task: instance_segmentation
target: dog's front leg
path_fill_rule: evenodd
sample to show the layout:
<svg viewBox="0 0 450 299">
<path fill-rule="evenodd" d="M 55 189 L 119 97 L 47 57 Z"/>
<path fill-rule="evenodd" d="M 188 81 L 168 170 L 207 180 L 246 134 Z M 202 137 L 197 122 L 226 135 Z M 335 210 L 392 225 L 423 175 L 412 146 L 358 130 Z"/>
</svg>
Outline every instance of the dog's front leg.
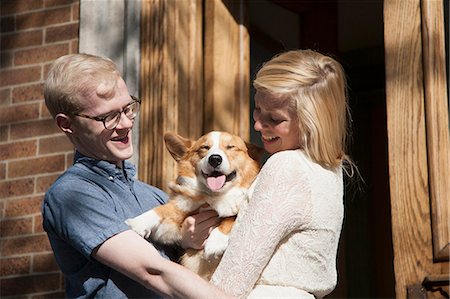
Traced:
<svg viewBox="0 0 450 299">
<path fill-rule="evenodd" d="M 162 219 L 154 209 L 152 209 L 136 217 L 128 219 L 125 222 L 130 228 L 142 237 L 146 239 L 150 237 L 151 233 L 156 230 L 156 229 L 160 224 Z"/>
<path fill-rule="evenodd" d="M 124 222 L 133 230 L 141 236 L 148 239 L 151 236 L 153 240 L 169 244 L 173 244 L 177 241 L 179 233 L 177 234 L 180 224 L 186 216 L 188 212 L 180 209 L 179 204 L 180 199 L 176 198 L 171 200 L 165 204 L 154 208 L 134 218 L 128 219 Z M 169 238 L 164 236 L 167 231 L 171 233 Z"/>
<path fill-rule="evenodd" d="M 151 237 L 153 241 L 158 241 L 165 244 L 177 244 L 181 239 L 181 225 L 186 217 L 201 206 L 204 202 L 198 202 L 192 203 L 181 196 L 177 196 L 164 205 L 156 207 L 151 210 L 131 219 L 127 219 L 125 222 L 136 232 L 141 236 L 145 238 Z"/>
<path fill-rule="evenodd" d="M 229 236 L 236 217 L 228 217 L 223 219 L 220 225 L 213 230 L 208 238 L 205 243 L 204 248 L 204 259 L 209 260 L 216 259 L 221 257 L 228 246 Z"/>
</svg>

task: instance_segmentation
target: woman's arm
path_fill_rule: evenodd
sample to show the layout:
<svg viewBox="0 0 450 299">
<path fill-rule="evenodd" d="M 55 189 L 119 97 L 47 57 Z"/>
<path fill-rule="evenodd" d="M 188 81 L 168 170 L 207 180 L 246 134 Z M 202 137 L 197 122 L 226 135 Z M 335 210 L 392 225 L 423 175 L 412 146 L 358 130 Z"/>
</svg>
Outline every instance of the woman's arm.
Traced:
<svg viewBox="0 0 450 299">
<path fill-rule="evenodd" d="M 129 230 L 111 237 L 107 240 L 92 253 L 92 257 L 96 259 L 100 262 L 112 268 L 137 281 L 146 287 L 154 290 L 166 297 L 173 298 L 206 298 L 210 297 L 219 298 L 228 298 L 230 297 L 189 270 L 177 264 L 163 258 L 153 246 L 134 232 Z"/>
</svg>

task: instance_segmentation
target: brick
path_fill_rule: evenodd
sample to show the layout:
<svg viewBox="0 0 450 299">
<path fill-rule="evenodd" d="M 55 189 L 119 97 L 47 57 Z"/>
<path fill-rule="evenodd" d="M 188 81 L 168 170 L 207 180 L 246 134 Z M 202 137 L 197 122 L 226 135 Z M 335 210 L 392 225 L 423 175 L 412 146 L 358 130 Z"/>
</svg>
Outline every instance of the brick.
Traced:
<svg viewBox="0 0 450 299">
<path fill-rule="evenodd" d="M 1 219 L 5 218 L 5 207 L 4 209 L 5 205 L 5 201 L 1 201 L 0 199 L 0 217 Z"/>
<path fill-rule="evenodd" d="M 80 5 L 78 0 L 76 3 L 72 5 L 72 20 L 77 21 L 79 21 L 80 11 Z"/>
<path fill-rule="evenodd" d="M 8 140 L 9 130 L 9 126 L 5 125 L 6 126 L 0 126 L 0 142 L 3 142 Z"/>
<path fill-rule="evenodd" d="M 71 15 L 71 11 L 70 7 L 60 7 L 62 8 L 49 9 L 42 11 L 35 12 L 18 15 L 16 18 L 16 28 L 19 30 L 41 27 L 61 23 L 65 23 L 70 21 Z"/>
<path fill-rule="evenodd" d="M 74 152 L 66 154 L 66 165 L 69 166 L 65 168 L 67 168 L 71 166 L 72 164 L 73 166 L 74 160 Z"/>
<path fill-rule="evenodd" d="M 30 178 L 25 178 L 27 179 L 22 179 L 6 181 L 0 182 L 0 198 L 6 198 L 16 196 L 26 195 L 33 194 L 34 190 L 34 179 Z"/>
<path fill-rule="evenodd" d="M 34 1 L 26 0 L 2 0 L 0 6 L 1 15 L 5 15 L 21 13 L 32 10 L 38 9 L 43 7 L 43 0 L 32 0 Z"/>
<path fill-rule="evenodd" d="M 0 107 L 0 123 L 4 124 L 36 119 L 39 117 L 39 103 L 35 103 L 31 104 L 26 104 L 16 105 L 4 107 Z"/>
<path fill-rule="evenodd" d="M 24 274 L 28 274 L 30 273 L 31 263 L 31 258 L 28 256 L 24 256 L 22 257 L 8 258 L 4 258 L 0 259 L 0 277 L 15 275 Z"/>
<path fill-rule="evenodd" d="M 37 196 L 33 197 L 17 199 L 10 199 L 5 202 L 5 208 L 4 206 L 5 214 L 5 218 L 10 217 L 17 217 L 40 213 L 42 204 L 42 196 Z"/>
<path fill-rule="evenodd" d="M 65 164 L 65 155 L 56 155 L 54 156 L 48 156 L 31 159 L 25 159 L 17 161 L 9 162 L 8 167 L 8 172 L 7 174 L 9 178 L 14 178 L 39 174 L 51 173 L 56 172 L 60 172 L 64 170 Z"/>
<path fill-rule="evenodd" d="M 3 257 L 11 257 L 24 254 L 36 253 L 48 251 L 51 251 L 51 247 L 46 234 L 36 235 L 19 237 L 9 238 L 5 238 L 1 240 L 1 245 L 0 249 Z"/>
<path fill-rule="evenodd" d="M 0 20 L 0 33 L 5 33 L 14 31 L 15 27 L 15 17 L 13 16 L 8 16 L 6 17 L 1 17 Z M 0 44 L 0 49 L 4 48 L 1 45 Z"/>
<path fill-rule="evenodd" d="M 59 270 L 59 268 L 57 264 L 54 256 L 53 253 L 47 253 L 43 254 L 38 254 L 33 257 L 32 271 L 33 273 L 46 272 L 50 272 Z"/>
<path fill-rule="evenodd" d="M 63 135 L 59 128 L 55 123 L 54 119 L 46 119 L 44 120 L 40 120 L 32 121 L 24 123 L 11 124 L 10 140 L 14 140 L 28 138 L 39 136 L 53 135 L 58 134 Z"/>
<path fill-rule="evenodd" d="M 0 180 L 5 180 L 6 176 L 6 163 L 1 162 L 0 165 Z M 0 212 L 0 216 L 2 216 L 1 214 Z"/>
<path fill-rule="evenodd" d="M 13 63 L 13 52 L 11 51 L 1 51 L 0 54 L 0 69 L 4 69 L 12 67 Z"/>
<path fill-rule="evenodd" d="M 37 178 L 36 181 L 36 193 L 43 193 L 47 191 L 49 187 L 53 184 L 60 175 L 60 173 L 57 174 L 49 175 L 42 176 Z"/>
<path fill-rule="evenodd" d="M 31 67 L 26 67 L 15 69 L 8 69 L 0 71 L 0 87 L 20 84 L 34 82 L 41 80 L 42 70 L 41 66 L 33 66 Z"/>
<path fill-rule="evenodd" d="M 0 39 L 1 49 L 3 50 L 16 49 L 33 46 L 42 45 L 43 41 L 43 30 L 34 30 L 32 31 L 22 32 L 18 33 L 14 33 L 2 35 Z"/>
<path fill-rule="evenodd" d="M 34 216 L 34 220 L 33 233 L 37 234 L 41 233 L 45 233 L 44 229 L 43 228 L 43 218 L 41 213 Z"/>
<path fill-rule="evenodd" d="M 68 42 L 63 44 L 51 45 L 49 46 L 33 48 L 32 49 L 20 50 L 15 53 L 14 61 L 15 65 L 23 65 L 34 64 L 52 61 L 59 57 L 69 53 L 69 46 Z"/>
<path fill-rule="evenodd" d="M 52 65 L 52 62 L 48 62 L 50 63 L 45 63 L 44 66 L 44 73 L 43 71 L 44 78 L 47 78 L 48 77 L 48 73 Z"/>
<path fill-rule="evenodd" d="M 9 88 L 5 88 L 0 90 L 0 106 L 4 106 L 12 104 L 11 103 L 11 89 Z"/>
<path fill-rule="evenodd" d="M 78 38 L 79 23 L 75 23 L 73 24 L 64 25 L 60 26 L 52 27 L 46 29 L 46 43 L 56 42 L 61 41 L 65 41 L 74 39 Z"/>
<path fill-rule="evenodd" d="M 13 89 L 12 93 L 13 103 L 20 103 L 29 101 L 44 100 L 43 89 L 45 84 L 39 83 L 38 84 L 34 84 L 30 85 L 17 87 Z"/>
<path fill-rule="evenodd" d="M 79 48 L 79 41 L 78 39 L 71 42 L 71 54 L 75 54 L 80 52 L 78 50 Z"/>
<path fill-rule="evenodd" d="M 27 218 L 13 219 L 8 219 L 0 221 L 0 236 L 3 237 L 23 235 L 27 235 L 33 233 L 33 217 L 25 217 Z"/>
<path fill-rule="evenodd" d="M 58 292 L 49 292 L 31 296 L 31 299 L 57 299 L 66 298 L 66 296 L 65 292 L 61 291 L 56 291 Z"/>
<path fill-rule="evenodd" d="M 40 107 L 40 111 L 41 119 L 51 119 L 53 122 L 53 118 L 52 116 L 48 110 L 46 106 L 44 101 L 42 101 Z M 55 126 L 56 128 L 56 125 Z"/>
<path fill-rule="evenodd" d="M 51 153 L 55 153 L 72 151 L 74 150 L 74 146 L 73 145 L 70 141 L 65 135 L 60 135 L 62 136 L 58 136 L 46 138 L 41 138 L 39 141 L 39 155 L 42 155 Z"/>
<path fill-rule="evenodd" d="M 44 7 L 52 7 L 56 6 L 69 5 L 75 2 L 80 1 L 78 0 L 44 0 Z"/>
<path fill-rule="evenodd" d="M 27 141 L 15 142 L 0 144 L 0 160 L 6 160 L 18 158 L 28 157 L 35 156 L 37 151 L 37 140 L 31 140 Z"/>
<path fill-rule="evenodd" d="M 24 276 L 20 277 L 7 278 L 1 279 L 1 296 L 16 296 L 33 293 L 39 293 L 43 292 L 59 290 L 60 286 L 60 273 L 52 273 L 50 274 L 45 274 Z"/>
</svg>

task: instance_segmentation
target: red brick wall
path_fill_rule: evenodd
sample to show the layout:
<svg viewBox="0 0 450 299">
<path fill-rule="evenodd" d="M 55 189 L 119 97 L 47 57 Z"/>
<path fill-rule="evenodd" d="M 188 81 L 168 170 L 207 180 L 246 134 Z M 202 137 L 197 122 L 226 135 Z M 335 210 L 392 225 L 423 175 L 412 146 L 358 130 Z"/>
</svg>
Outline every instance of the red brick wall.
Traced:
<svg viewBox="0 0 450 299">
<path fill-rule="evenodd" d="M 21 298 L 63 297 L 63 278 L 54 260 L 48 240 L 42 228 L 41 204 L 45 191 L 55 178 L 71 164 L 73 154 L 72 146 L 55 125 L 44 104 L 42 86 L 50 63 L 60 55 L 78 52 L 79 0 L 0 0 L 1 29 L 0 38 L 1 63 L 0 78 L 0 297 L 17 296 Z"/>
</svg>

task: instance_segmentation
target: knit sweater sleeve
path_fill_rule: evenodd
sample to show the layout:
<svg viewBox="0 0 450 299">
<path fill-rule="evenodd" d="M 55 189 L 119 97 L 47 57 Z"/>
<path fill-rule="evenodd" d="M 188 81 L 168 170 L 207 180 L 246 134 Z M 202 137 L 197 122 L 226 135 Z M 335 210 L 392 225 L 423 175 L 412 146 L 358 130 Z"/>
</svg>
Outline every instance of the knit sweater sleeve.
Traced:
<svg viewBox="0 0 450 299">
<path fill-rule="evenodd" d="M 311 195 L 308 178 L 301 169 L 294 152 L 288 151 L 272 155 L 262 169 L 255 183 L 254 191 L 247 208 L 238 216 L 238 220 L 231 234 L 229 246 L 212 278 L 212 283 L 216 285 L 228 293 L 240 297 L 245 297 L 252 289 L 277 248 L 291 232 L 301 230 L 309 220 L 308 210 Z"/>
</svg>

